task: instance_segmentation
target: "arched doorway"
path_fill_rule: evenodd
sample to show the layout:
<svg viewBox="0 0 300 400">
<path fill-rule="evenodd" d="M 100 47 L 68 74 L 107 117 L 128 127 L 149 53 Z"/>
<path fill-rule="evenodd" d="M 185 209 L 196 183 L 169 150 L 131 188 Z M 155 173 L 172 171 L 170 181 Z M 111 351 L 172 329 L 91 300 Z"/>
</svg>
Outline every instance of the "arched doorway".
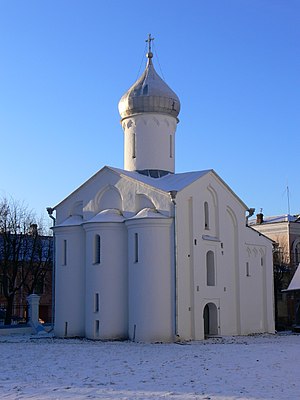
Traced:
<svg viewBox="0 0 300 400">
<path fill-rule="evenodd" d="M 203 312 L 204 328 L 204 336 L 205 338 L 209 336 L 218 335 L 218 313 L 217 306 L 213 303 L 207 303 L 204 308 Z"/>
</svg>

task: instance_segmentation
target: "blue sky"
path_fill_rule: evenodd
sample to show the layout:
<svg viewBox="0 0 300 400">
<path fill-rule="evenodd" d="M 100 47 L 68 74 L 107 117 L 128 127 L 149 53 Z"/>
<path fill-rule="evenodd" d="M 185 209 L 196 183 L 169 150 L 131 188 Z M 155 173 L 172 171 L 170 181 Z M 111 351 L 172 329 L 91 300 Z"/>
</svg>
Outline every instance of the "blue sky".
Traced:
<svg viewBox="0 0 300 400">
<path fill-rule="evenodd" d="M 40 215 L 47 206 L 54 206 L 104 165 L 123 168 L 123 133 L 117 108 L 119 99 L 143 71 L 145 64 L 145 40 L 150 32 L 154 37 L 154 63 L 157 71 L 180 98 L 182 107 L 176 137 L 176 171 L 180 172 L 213 168 L 249 207 L 262 208 L 266 216 L 288 212 L 286 189 L 289 185 L 291 213 L 300 213 L 299 157 L 300 109 L 300 2 L 296 0 L 244 0 L 130 1 L 72 0 L 26 1 L 0 0 L 0 196 L 8 196 L 24 201 Z"/>
</svg>

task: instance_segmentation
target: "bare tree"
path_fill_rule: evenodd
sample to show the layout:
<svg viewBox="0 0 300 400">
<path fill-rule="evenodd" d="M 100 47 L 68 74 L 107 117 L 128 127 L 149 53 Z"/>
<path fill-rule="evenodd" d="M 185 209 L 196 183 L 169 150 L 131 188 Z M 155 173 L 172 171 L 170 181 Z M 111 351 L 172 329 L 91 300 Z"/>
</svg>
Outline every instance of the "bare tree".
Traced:
<svg viewBox="0 0 300 400">
<path fill-rule="evenodd" d="M 279 303 L 282 309 L 282 290 L 287 288 L 292 276 L 292 271 L 293 271 L 290 254 L 289 245 L 285 237 L 279 236 L 273 238 L 277 244 L 274 247 L 273 255 L 274 277 L 274 289 L 275 311 L 275 321 L 276 329 L 281 330 L 283 325 L 282 318 L 279 314 Z M 285 302 L 285 307 L 287 306 Z"/>
<path fill-rule="evenodd" d="M 42 279 L 51 278 L 52 256 L 52 239 L 42 234 L 42 226 L 38 227 L 36 215 L 31 211 L 22 203 L 13 200 L 9 201 L 5 198 L 0 201 L 0 282 L 2 286 L 2 292 L 6 302 L 6 311 L 5 324 L 10 324 L 12 319 L 14 302 L 17 294 L 21 291 L 27 295 L 33 293 Z"/>
</svg>

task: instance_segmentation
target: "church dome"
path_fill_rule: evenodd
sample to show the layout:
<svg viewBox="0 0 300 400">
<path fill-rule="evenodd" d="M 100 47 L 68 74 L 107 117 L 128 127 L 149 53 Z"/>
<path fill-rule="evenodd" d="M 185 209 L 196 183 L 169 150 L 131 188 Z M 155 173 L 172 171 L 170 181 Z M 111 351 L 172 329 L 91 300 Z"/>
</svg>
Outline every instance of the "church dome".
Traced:
<svg viewBox="0 0 300 400">
<path fill-rule="evenodd" d="M 126 118 L 130 116 L 142 113 L 160 113 L 169 115 L 177 118 L 180 110 L 180 102 L 178 97 L 156 72 L 152 62 L 153 53 L 150 50 L 147 54 L 148 62 L 145 70 L 141 77 L 137 80 L 123 96 L 119 102 L 119 112 L 122 119 Z"/>
</svg>

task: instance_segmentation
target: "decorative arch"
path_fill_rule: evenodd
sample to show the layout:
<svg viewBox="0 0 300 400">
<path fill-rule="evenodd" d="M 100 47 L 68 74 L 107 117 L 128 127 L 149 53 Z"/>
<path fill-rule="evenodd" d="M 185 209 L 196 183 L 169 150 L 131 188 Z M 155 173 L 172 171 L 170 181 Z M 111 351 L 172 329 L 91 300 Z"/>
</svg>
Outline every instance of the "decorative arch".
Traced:
<svg viewBox="0 0 300 400">
<path fill-rule="evenodd" d="M 207 195 L 203 205 L 204 209 L 204 229 L 206 230 L 210 230 L 211 234 L 215 236 L 219 236 L 219 231 L 218 208 L 218 198 L 216 190 L 209 184 L 206 189 L 207 189 Z"/>
<path fill-rule="evenodd" d="M 228 244 L 229 248 L 232 252 L 233 256 L 232 263 L 232 268 L 230 268 L 230 279 L 234 282 L 235 292 L 236 314 L 237 333 L 240 334 L 241 332 L 241 306 L 240 308 L 241 300 L 241 293 L 239 279 L 237 279 L 241 271 L 239 261 L 239 245 L 238 224 L 236 215 L 230 206 L 226 206 L 227 226 L 227 234 L 230 235 L 230 240 L 228 240 Z M 246 265 L 247 265 L 247 260 Z"/>
<path fill-rule="evenodd" d="M 238 225 L 237 223 L 237 219 L 235 214 L 233 210 L 232 211 L 231 207 L 227 206 L 226 211 L 227 209 L 227 212 L 229 215 L 232 221 L 234 228 L 236 229 Z"/>
<path fill-rule="evenodd" d="M 259 252 L 262 258 L 263 257 L 265 256 L 265 250 L 263 248 L 259 248 Z"/>
<path fill-rule="evenodd" d="M 211 195 L 213 200 L 214 206 L 217 207 L 218 203 L 218 199 L 217 194 L 214 188 L 210 185 L 209 184 L 207 188 Z"/>
<path fill-rule="evenodd" d="M 166 125 L 168 128 L 170 124 L 168 120 L 165 118 L 163 121 Z"/>
<path fill-rule="evenodd" d="M 210 336 L 218 335 L 219 331 L 218 324 L 218 309 L 215 303 L 211 302 L 207 302 L 203 309 L 204 336 L 206 339 L 209 335 Z"/>
<path fill-rule="evenodd" d="M 122 199 L 119 190 L 113 186 L 109 185 L 104 188 L 99 194 L 96 199 L 96 211 L 98 212 L 107 209 L 113 209 L 122 210 Z"/>
<path fill-rule="evenodd" d="M 142 125 L 146 126 L 148 123 L 147 119 L 145 117 L 141 116 L 139 118 L 135 120 L 135 123 L 137 128 L 141 125 Z"/>
<path fill-rule="evenodd" d="M 265 252 L 263 248 L 259 248 L 260 260 L 260 265 L 263 266 L 265 265 Z"/>
<path fill-rule="evenodd" d="M 83 216 L 83 201 L 76 201 L 72 206 L 70 212 L 70 216 Z"/>
<path fill-rule="evenodd" d="M 153 120 L 158 127 L 160 125 L 160 121 L 155 117 L 153 117 Z"/>
<path fill-rule="evenodd" d="M 136 212 L 138 212 L 143 209 L 146 208 L 155 209 L 155 206 L 151 199 L 146 195 L 144 194 L 136 194 L 136 203 L 135 201 L 136 207 Z"/>
</svg>

